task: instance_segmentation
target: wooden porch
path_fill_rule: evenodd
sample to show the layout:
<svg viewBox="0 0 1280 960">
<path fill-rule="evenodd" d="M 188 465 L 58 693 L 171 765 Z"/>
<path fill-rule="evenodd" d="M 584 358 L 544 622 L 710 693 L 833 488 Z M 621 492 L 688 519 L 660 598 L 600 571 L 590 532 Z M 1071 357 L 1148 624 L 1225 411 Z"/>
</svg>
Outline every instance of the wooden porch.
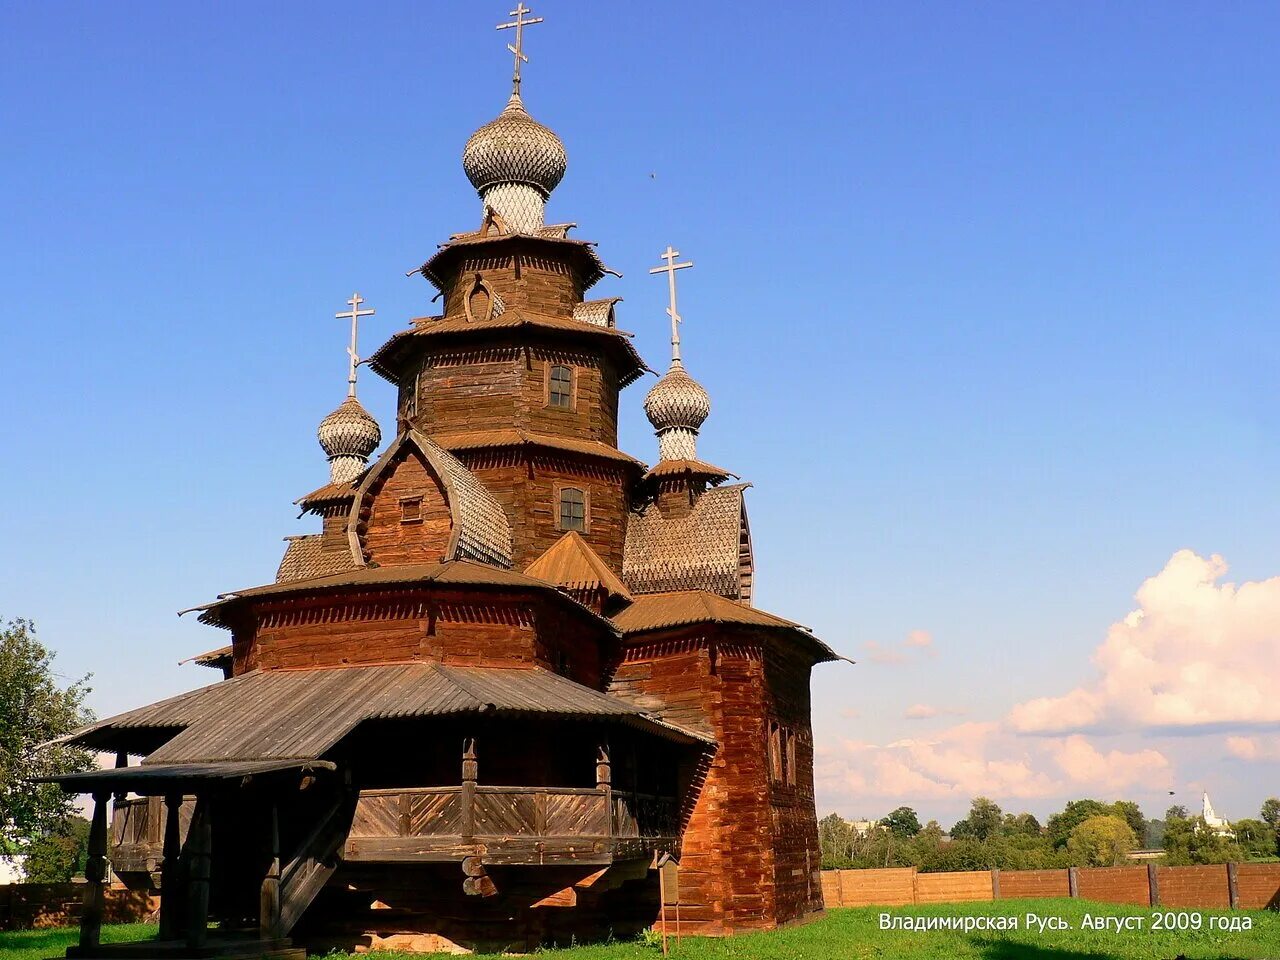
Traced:
<svg viewBox="0 0 1280 960">
<path fill-rule="evenodd" d="M 361 791 L 343 857 L 350 862 L 410 863 L 459 861 L 476 856 L 489 865 L 536 865 L 572 863 L 598 865 L 651 857 L 655 851 L 671 851 L 678 841 L 678 812 L 676 799 L 632 792 L 616 793 L 606 784 L 595 788 L 567 788 L 477 785 L 470 792 L 465 786 Z"/>
</svg>

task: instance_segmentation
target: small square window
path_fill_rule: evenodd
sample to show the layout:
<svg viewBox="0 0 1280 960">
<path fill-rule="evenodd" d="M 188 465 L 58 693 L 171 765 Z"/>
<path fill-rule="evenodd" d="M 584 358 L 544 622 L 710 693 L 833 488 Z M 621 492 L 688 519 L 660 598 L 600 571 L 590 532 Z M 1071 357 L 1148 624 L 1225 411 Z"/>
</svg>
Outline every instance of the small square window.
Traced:
<svg viewBox="0 0 1280 960">
<path fill-rule="evenodd" d="M 564 488 L 560 491 L 559 506 L 559 528 L 566 531 L 571 530 L 584 532 L 586 527 L 586 501 L 584 491 L 576 488 Z"/>
<path fill-rule="evenodd" d="M 554 365 L 550 368 L 548 386 L 548 406 L 563 409 L 569 409 L 572 405 L 572 370 L 568 366 L 560 365 Z"/>
<path fill-rule="evenodd" d="M 422 503 L 423 497 L 419 496 L 400 498 L 401 516 L 401 523 L 414 523 L 422 521 Z"/>
</svg>

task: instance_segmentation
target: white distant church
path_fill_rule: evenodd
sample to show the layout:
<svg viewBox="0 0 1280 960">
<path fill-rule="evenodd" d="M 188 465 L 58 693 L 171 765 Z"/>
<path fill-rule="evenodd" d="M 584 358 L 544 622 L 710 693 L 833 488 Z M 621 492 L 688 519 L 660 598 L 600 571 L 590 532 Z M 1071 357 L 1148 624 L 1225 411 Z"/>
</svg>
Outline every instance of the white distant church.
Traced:
<svg viewBox="0 0 1280 960">
<path fill-rule="evenodd" d="M 1217 816 L 1206 791 L 1202 796 L 1202 817 L 1206 825 L 1218 835 L 1233 835 L 1234 832 L 1229 821 Z"/>
</svg>

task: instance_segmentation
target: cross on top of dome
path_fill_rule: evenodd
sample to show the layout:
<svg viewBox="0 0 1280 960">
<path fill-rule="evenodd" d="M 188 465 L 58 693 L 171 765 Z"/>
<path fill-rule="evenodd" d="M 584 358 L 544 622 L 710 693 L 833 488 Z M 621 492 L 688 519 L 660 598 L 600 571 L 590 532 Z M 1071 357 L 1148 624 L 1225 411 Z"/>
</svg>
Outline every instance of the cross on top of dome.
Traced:
<svg viewBox="0 0 1280 960">
<path fill-rule="evenodd" d="M 523 51 L 523 31 L 524 27 L 544 22 L 544 18 L 540 17 L 526 19 L 524 15 L 533 12 L 524 6 L 522 2 L 518 2 L 517 8 L 509 13 L 515 20 L 497 25 L 498 30 L 515 28 L 515 44 L 507 44 L 507 48 L 514 56 L 513 81 L 513 89 L 515 93 L 519 94 L 521 79 L 521 63 L 528 63 L 528 58 Z"/>
</svg>

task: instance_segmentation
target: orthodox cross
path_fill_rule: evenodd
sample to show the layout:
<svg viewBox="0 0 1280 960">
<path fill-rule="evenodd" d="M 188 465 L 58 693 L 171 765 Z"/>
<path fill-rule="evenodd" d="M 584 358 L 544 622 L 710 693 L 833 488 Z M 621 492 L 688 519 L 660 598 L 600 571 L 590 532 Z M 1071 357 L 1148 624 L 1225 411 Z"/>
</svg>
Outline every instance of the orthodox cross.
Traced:
<svg viewBox="0 0 1280 960">
<path fill-rule="evenodd" d="M 693 266 L 692 262 L 677 263 L 676 259 L 681 255 L 669 245 L 661 257 L 666 261 L 665 265 L 649 269 L 650 274 L 667 273 L 668 279 L 670 304 L 666 312 L 671 319 L 672 335 L 672 355 L 673 365 L 681 365 L 679 324 L 683 321 L 677 310 L 677 303 L 675 271 Z"/>
<path fill-rule="evenodd" d="M 522 2 L 518 2 L 517 8 L 509 13 L 515 18 L 513 21 L 497 25 L 498 30 L 515 28 L 515 44 L 507 44 L 507 48 L 514 56 L 514 62 L 513 85 L 515 93 L 519 93 L 521 79 L 520 75 L 522 62 L 527 63 L 529 58 L 523 53 L 523 29 L 527 26 L 544 22 L 542 17 L 526 19 L 524 15 L 533 12 L 525 7 Z"/>
<path fill-rule="evenodd" d="M 351 324 L 351 340 L 347 351 L 349 358 L 348 396 L 354 398 L 356 394 L 356 372 L 360 359 L 357 353 L 357 334 L 358 322 L 360 318 L 374 315 L 376 310 L 370 309 L 361 310 L 359 305 L 365 302 L 358 292 L 346 301 L 352 308 L 348 311 L 335 313 L 335 317 L 339 319 L 349 319 Z"/>
</svg>

